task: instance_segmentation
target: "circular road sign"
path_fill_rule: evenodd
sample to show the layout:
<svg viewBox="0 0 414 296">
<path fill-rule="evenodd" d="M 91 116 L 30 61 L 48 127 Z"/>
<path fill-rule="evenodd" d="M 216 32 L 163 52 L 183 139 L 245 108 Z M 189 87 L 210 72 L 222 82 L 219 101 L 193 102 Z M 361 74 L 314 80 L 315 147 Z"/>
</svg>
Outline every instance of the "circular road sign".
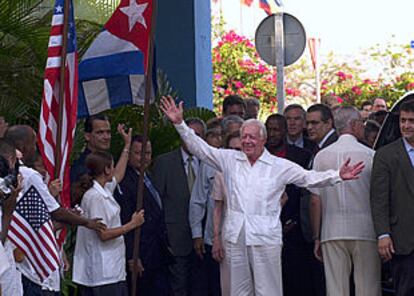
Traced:
<svg viewBox="0 0 414 296">
<path fill-rule="evenodd" d="M 306 34 L 304 28 L 297 18 L 287 13 L 283 13 L 283 24 L 284 62 L 284 67 L 292 64 L 300 58 L 306 46 Z M 276 65 L 275 19 L 277 15 L 273 14 L 265 18 L 258 27 L 255 34 L 255 42 L 256 48 L 261 58 L 267 63 L 274 66 Z"/>
</svg>

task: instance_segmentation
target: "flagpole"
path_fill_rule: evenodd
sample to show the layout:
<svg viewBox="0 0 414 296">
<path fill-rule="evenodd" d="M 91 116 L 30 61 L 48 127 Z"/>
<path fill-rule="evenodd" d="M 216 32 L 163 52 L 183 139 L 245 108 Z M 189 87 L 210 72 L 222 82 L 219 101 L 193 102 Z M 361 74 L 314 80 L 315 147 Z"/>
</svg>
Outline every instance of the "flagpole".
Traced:
<svg viewBox="0 0 414 296">
<path fill-rule="evenodd" d="M 145 159 L 146 149 L 146 145 L 148 140 L 149 118 L 150 99 L 152 94 L 153 63 L 154 49 L 154 39 L 156 23 L 156 10 L 157 12 L 156 0 L 152 0 L 152 4 L 151 27 L 149 37 L 149 41 L 147 59 L 147 72 L 145 84 L 144 116 L 143 129 L 143 135 L 141 155 L 141 159 Z M 136 207 L 137 211 L 141 209 L 143 204 L 144 182 L 145 166 L 141 164 L 138 185 L 138 190 Z M 134 230 L 134 239 L 133 258 L 134 262 L 137 262 L 140 252 L 140 243 L 141 227 L 139 227 Z M 131 295 L 137 295 L 137 288 L 138 272 L 137 267 L 134 263 L 133 276 L 131 283 Z"/>
<path fill-rule="evenodd" d="M 70 7 L 70 0 L 64 0 L 64 20 L 63 25 L 62 48 L 61 55 L 60 74 L 59 97 L 59 116 L 57 122 L 57 133 L 56 144 L 54 154 L 55 162 L 54 179 L 60 178 L 61 164 L 62 166 L 61 159 L 62 125 L 62 121 L 64 109 L 65 93 L 66 67 L 65 69 L 67 52 L 68 34 L 69 13 Z"/>
</svg>

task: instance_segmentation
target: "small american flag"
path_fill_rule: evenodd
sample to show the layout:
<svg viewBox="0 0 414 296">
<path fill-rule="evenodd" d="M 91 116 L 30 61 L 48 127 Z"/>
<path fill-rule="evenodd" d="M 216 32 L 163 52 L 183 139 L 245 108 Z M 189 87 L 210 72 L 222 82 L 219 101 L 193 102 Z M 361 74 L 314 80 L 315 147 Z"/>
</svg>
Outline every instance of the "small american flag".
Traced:
<svg viewBox="0 0 414 296">
<path fill-rule="evenodd" d="M 63 183 L 63 187 L 61 195 L 61 202 L 64 207 L 70 207 L 69 162 L 69 156 L 72 149 L 73 142 L 76 126 L 78 98 L 78 61 L 76 49 L 76 34 L 72 0 L 56 0 L 54 10 L 48 48 L 48 57 L 44 77 L 44 87 L 39 125 L 38 142 L 38 146 L 46 168 L 50 176 L 54 176 L 55 166 L 57 162 L 55 158 L 55 150 L 57 143 L 58 126 L 59 116 L 59 105 L 64 103 L 63 110 L 63 114 L 61 120 L 61 131 L 62 135 L 60 148 L 60 163 L 59 178 Z M 65 1 L 69 1 L 68 30 L 67 50 L 65 70 L 65 81 L 64 98 L 59 98 L 59 91 L 61 82 L 60 72 L 63 36 Z"/>
<path fill-rule="evenodd" d="M 23 195 L 16 204 L 16 209 L 13 215 L 8 234 L 8 238 L 23 252 L 43 282 L 51 273 L 59 268 L 60 262 L 56 240 L 54 235 L 53 226 L 50 214 L 45 203 L 36 188 L 32 185 Z"/>
</svg>

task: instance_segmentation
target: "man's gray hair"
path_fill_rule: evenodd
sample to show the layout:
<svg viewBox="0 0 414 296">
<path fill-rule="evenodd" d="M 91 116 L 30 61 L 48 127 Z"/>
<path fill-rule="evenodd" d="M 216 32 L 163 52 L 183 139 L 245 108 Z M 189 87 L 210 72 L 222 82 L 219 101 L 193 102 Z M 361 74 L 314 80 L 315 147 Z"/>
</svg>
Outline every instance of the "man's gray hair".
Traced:
<svg viewBox="0 0 414 296">
<path fill-rule="evenodd" d="M 334 118 L 335 126 L 339 134 L 341 134 L 345 128 L 350 128 L 352 124 L 355 120 L 361 120 L 361 115 L 357 108 L 356 108 L 352 106 L 341 106 L 334 111 Z"/>
<path fill-rule="evenodd" d="M 245 99 L 244 100 L 246 105 L 251 105 L 256 106 L 260 108 L 260 103 L 259 99 L 258 99 L 254 97 L 249 97 Z"/>
<path fill-rule="evenodd" d="M 226 134 L 228 130 L 228 128 L 231 124 L 236 123 L 242 125 L 244 121 L 240 116 L 236 115 L 229 115 L 225 117 L 224 117 L 221 123 L 222 130 L 224 134 Z"/>
<path fill-rule="evenodd" d="M 248 126 L 255 126 L 259 127 L 259 132 L 261 137 L 266 140 L 267 138 L 267 131 L 265 125 L 260 121 L 256 119 L 249 119 L 245 121 L 244 122 L 240 129 L 242 135 L 242 133 L 243 129 Z"/>
</svg>

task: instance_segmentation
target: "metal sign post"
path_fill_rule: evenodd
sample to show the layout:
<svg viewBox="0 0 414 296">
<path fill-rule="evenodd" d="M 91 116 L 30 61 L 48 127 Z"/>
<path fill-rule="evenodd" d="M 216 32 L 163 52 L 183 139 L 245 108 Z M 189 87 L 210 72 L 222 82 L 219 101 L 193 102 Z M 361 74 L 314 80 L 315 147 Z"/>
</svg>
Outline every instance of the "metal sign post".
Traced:
<svg viewBox="0 0 414 296">
<path fill-rule="evenodd" d="M 283 13 L 276 14 L 274 19 L 275 39 L 276 50 L 275 51 L 276 66 L 277 76 L 277 84 L 276 82 L 277 91 L 278 113 L 283 114 L 284 107 L 285 103 L 285 97 L 284 74 L 284 67 L 285 61 L 284 50 L 285 52 L 284 45 L 284 32 L 283 17 Z"/>
<path fill-rule="evenodd" d="M 256 49 L 263 60 L 267 63 L 273 66 L 276 66 L 277 76 L 277 91 L 278 113 L 283 113 L 285 102 L 284 70 L 284 66 L 288 66 L 298 60 L 303 53 L 306 45 L 306 37 L 304 29 L 301 23 L 296 18 L 289 14 L 279 12 L 265 18 L 260 24 L 256 31 L 255 40 Z"/>
</svg>

